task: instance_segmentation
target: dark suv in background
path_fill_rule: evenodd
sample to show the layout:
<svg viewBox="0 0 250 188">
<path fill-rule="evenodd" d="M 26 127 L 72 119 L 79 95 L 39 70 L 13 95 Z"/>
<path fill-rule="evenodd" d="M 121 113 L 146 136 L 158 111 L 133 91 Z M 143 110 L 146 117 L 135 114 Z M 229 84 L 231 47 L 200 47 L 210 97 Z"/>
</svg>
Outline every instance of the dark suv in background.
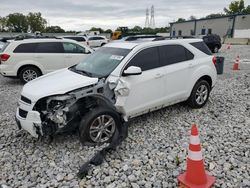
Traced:
<svg viewBox="0 0 250 188">
<path fill-rule="evenodd" d="M 215 34 L 210 34 L 208 35 L 203 37 L 203 40 L 209 48 L 213 53 L 217 53 L 221 47 L 222 46 L 221 44 L 221 40 L 220 36 L 219 36 Z"/>
</svg>

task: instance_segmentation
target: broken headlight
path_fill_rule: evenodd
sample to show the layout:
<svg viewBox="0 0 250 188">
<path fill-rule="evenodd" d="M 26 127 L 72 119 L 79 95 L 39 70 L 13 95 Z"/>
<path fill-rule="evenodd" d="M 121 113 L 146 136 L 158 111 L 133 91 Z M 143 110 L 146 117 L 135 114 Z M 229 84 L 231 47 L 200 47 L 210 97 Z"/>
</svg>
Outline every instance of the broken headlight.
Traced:
<svg viewBox="0 0 250 188">
<path fill-rule="evenodd" d="M 54 111 L 65 107 L 69 100 L 72 99 L 72 96 L 68 95 L 63 95 L 61 96 L 53 96 L 48 98 L 47 101 L 47 108 L 48 110 L 52 110 Z"/>
<path fill-rule="evenodd" d="M 73 97 L 69 95 L 63 95 L 61 96 L 57 96 L 49 97 L 47 100 L 47 106 L 48 114 L 47 118 L 54 122 L 55 123 L 60 127 L 64 126 L 67 122 L 67 117 L 66 113 L 68 112 L 68 108 L 67 105 L 70 105 L 71 101 L 72 98 L 73 100 Z"/>
</svg>

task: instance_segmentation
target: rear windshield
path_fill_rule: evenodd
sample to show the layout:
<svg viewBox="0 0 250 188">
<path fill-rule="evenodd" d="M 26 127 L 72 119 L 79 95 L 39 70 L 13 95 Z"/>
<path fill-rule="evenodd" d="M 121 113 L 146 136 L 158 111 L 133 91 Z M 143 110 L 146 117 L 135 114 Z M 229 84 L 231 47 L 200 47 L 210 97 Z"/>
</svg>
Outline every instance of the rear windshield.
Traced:
<svg viewBox="0 0 250 188">
<path fill-rule="evenodd" d="M 211 51 L 210 50 L 204 42 L 193 42 L 195 43 L 190 43 L 190 44 L 199 50 L 208 55 L 212 55 Z"/>
<path fill-rule="evenodd" d="M 5 42 L 4 44 L 4 42 L 0 42 L 0 52 L 2 52 L 6 49 L 9 44 L 9 42 Z"/>
</svg>

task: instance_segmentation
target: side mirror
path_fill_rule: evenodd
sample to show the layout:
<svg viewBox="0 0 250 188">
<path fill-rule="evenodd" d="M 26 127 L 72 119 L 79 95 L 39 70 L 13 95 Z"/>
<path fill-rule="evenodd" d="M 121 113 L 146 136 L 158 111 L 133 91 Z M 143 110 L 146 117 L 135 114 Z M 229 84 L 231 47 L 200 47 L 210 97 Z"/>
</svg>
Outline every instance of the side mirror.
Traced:
<svg viewBox="0 0 250 188">
<path fill-rule="evenodd" d="M 85 50 L 85 54 L 90 54 L 92 52 L 90 50 L 86 49 Z"/>
<path fill-rule="evenodd" d="M 138 75 L 142 74 L 142 71 L 140 67 L 132 66 L 129 67 L 125 70 L 124 71 L 122 75 L 125 76 L 134 75 Z"/>
</svg>

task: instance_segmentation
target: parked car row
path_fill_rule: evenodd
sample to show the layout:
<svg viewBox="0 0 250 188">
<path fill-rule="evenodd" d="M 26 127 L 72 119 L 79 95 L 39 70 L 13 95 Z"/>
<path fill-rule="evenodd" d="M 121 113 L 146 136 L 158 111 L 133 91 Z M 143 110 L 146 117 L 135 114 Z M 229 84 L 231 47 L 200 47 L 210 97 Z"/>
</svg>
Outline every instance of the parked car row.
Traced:
<svg viewBox="0 0 250 188">
<path fill-rule="evenodd" d="M 1 42 L 0 45 L 0 72 L 3 76 L 10 77 L 18 77 L 25 83 L 38 77 L 42 75 L 56 70 L 74 65 L 78 63 L 83 59 L 97 47 L 103 46 L 110 41 L 104 37 L 100 36 L 93 36 L 89 37 L 83 36 L 63 36 L 58 38 L 41 38 L 21 40 L 12 40 L 5 43 Z M 144 42 L 165 40 L 167 39 L 172 39 L 168 37 L 163 37 L 155 35 L 137 35 L 133 36 L 129 36 L 115 42 Z M 211 51 L 216 52 L 221 48 L 220 38 L 216 35 L 208 35 L 203 37 L 203 41 L 207 44 Z M 93 49 L 89 48 L 93 46 Z M 190 38 L 188 37 L 182 37 L 185 38 Z"/>
<path fill-rule="evenodd" d="M 87 45 L 91 47 L 99 47 L 104 45 L 108 43 L 109 41 L 106 37 L 102 36 L 88 36 L 90 37 L 82 36 L 62 36 L 62 38 L 75 40 L 76 41 L 80 43 L 84 43 L 82 44 Z"/>
</svg>

